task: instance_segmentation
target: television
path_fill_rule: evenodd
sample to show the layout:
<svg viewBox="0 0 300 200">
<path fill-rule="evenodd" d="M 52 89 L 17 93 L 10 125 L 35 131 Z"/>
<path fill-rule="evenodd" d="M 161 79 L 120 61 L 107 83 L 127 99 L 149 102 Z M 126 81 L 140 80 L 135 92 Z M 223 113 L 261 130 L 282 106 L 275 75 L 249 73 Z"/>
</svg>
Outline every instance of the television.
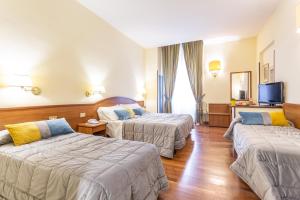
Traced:
<svg viewBox="0 0 300 200">
<path fill-rule="evenodd" d="M 272 105 L 280 104 L 284 103 L 284 83 L 282 82 L 277 82 L 273 83 L 261 84 L 259 86 L 259 96 L 258 100 L 260 104 L 262 103 Z"/>
</svg>

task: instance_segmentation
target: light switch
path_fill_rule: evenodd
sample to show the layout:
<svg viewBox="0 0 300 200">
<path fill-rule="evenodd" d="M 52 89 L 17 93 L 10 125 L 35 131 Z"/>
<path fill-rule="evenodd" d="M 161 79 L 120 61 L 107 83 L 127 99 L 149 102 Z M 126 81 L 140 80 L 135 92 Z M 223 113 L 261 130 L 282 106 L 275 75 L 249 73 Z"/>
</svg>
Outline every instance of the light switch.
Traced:
<svg viewBox="0 0 300 200">
<path fill-rule="evenodd" d="M 86 113 L 80 113 L 80 118 L 82 118 L 86 117 Z"/>
</svg>

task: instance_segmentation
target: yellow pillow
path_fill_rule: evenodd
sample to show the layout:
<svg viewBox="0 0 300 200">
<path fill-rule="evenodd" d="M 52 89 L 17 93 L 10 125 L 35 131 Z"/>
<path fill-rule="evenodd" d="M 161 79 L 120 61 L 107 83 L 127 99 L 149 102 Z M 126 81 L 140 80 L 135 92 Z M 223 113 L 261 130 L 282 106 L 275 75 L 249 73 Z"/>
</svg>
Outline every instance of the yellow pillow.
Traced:
<svg viewBox="0 0 300 200">
<path fill-rule="evenodd" d="M 20 145 L 29 143 L 40 140 L 41 139 L 41 135 L 40 131 L 38 127 L 35 123 L 31 122 L 27 122 L 27 123 L 14 124 L 10 125 L 6 125 L 5 127 L 9 132 L 9 133 L 12 138 L 15 145 L 18 146 Z"/>
<path fill-rule="evenodd" d="M 130 116 L 130 118 L 136 117 L 135 116 L 135 111 L 134 113 L 133 109 L 128 108 L 126 109 Z"/>
<path fill-rule="evenodd" d="M 283 111 L 278 111 L 276 112 L 270 112 L 271 119 L 272 121 L 272 125 L 275 126 L 288 126 L 289 124 L 289 123 L 285 116 Z"/>
</svg>

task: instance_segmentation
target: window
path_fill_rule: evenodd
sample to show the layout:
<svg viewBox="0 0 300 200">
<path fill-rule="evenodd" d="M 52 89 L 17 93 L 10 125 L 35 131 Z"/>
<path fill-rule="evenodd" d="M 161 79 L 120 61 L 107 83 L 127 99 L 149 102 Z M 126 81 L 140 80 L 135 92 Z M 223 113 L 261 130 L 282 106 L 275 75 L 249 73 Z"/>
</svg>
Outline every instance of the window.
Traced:
<svg viewBox="0 0 300 200">
<path fill-rule="evenodd" d="M 196 105 L 195 99 L 191 88 L 188 75 L 184 57 L 183 49 L 184 48 L 180 47 L 179 58 L 177 72 L 174 91 L 172 101 L 172 113 L 177 114 L 190 114 L 194 117 L 195 117 Z"/>
</svg>

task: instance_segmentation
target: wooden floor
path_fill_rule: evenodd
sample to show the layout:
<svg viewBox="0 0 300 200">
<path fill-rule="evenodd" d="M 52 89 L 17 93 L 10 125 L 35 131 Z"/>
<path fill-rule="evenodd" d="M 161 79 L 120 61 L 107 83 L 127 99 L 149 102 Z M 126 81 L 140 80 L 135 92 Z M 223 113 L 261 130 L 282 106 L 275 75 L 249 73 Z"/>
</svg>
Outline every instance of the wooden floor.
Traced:
<svg viewBox="0 0 300 200">
<path fill-rule="evenodd" d="M 162 158 L 166 173 L 169 180 L 169 190 L 160 195 L 159 200 L 174 200 L 178 199 L 183 200 L 195 200 L 199 199 L 204 200 L 255 200 L 259 199 L 245 183 L 234 174 L 229 168 L 230 164 L 235 160 L 232 156 L 231 149 L 232 145 L 230 141 L 223 139 L 223 135 L 226 129 L 220 128 L 213 128 L 201 126 L 194 129 L 190 138 L 189 138 L 185 147 L 181 150 L 177 152 L 173 160 Z"/>
</svg>

